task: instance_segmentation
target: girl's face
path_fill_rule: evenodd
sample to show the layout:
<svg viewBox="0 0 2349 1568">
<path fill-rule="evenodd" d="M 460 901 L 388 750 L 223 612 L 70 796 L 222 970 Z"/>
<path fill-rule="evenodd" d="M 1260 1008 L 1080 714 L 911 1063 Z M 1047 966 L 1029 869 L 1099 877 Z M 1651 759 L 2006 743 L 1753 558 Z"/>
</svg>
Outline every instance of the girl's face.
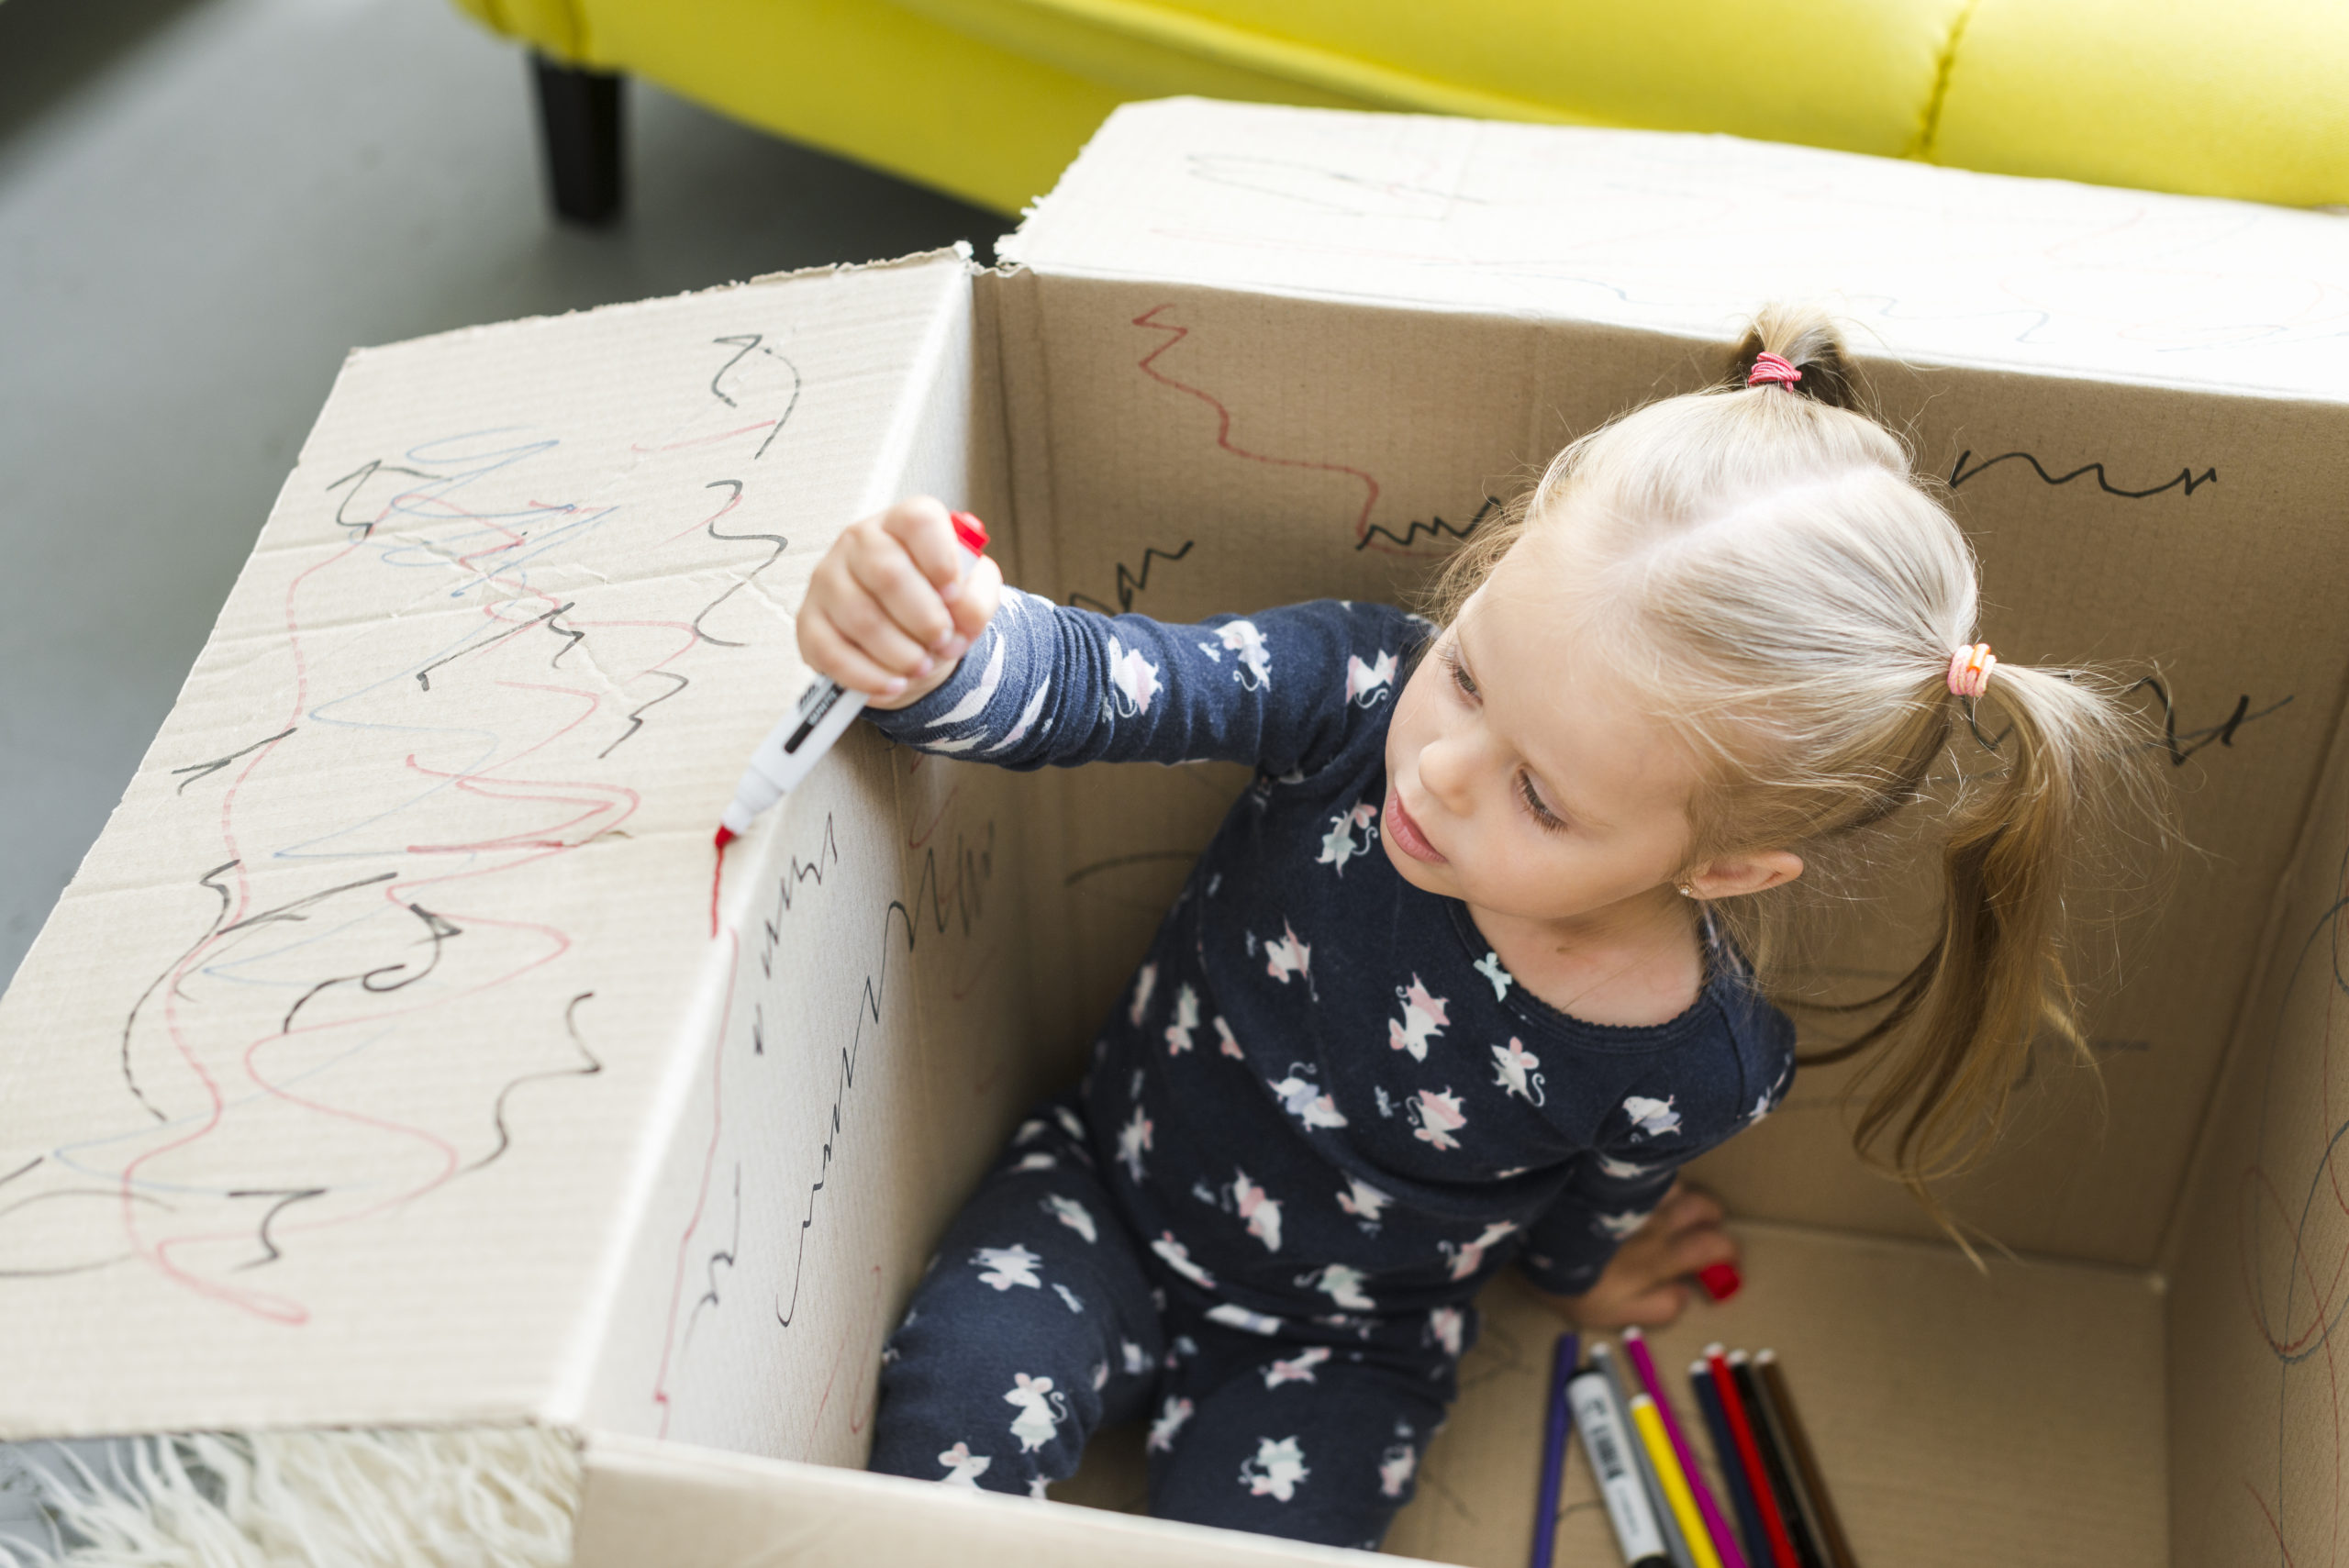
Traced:
<svg viewBox="0 0 2349 1568">
<path fill-rule="evenodd" d="M 1416 887 L 1464 900 L 1474 909 L 1527 920 L 1569 920 L 1606 911 L 1671 884 L 1685 869 L 1690 836 L 1687 809 L 1698 776 L 1694 762 L 1664 724 L 1645 712 L 1629 685 L 1580 643 L 1578 631 L 1554 611 L 1554 585 L 1564 564 L 1537 531 L 1512 550 L 1418 665 L 1398 699 L 1386 750 L 1388 781 L 1381 840 L 1398 873 Z"/>
</svg>

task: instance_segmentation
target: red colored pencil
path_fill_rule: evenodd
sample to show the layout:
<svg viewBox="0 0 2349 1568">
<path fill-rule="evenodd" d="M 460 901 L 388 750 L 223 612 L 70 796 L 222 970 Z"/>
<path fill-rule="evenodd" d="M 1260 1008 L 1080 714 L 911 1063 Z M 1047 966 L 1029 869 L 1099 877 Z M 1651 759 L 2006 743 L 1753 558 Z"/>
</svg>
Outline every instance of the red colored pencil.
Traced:
<svg viewBox="0 0 2349 1568">
<path fill-rule="evenodd" d="M 1717 1343 L 1707 1346 L 1704 1353 L 1738 1450 L 1738 1459 L 1750 1482 L 1762 1519 L 1776 1568 L 1801 1568 L 1798 1558 L 1770 1485 L 1759 1447 L 1727 1362 L 1724 1347 Z"/>
</svg>

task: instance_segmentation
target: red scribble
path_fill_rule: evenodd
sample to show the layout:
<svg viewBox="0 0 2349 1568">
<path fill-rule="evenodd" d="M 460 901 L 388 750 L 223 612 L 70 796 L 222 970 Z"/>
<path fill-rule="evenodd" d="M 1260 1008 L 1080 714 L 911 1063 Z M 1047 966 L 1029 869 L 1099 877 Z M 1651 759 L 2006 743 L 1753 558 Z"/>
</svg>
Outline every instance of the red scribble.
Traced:
<svg viewBox="0 0 2349 1568">
<path fill-rule="evenodd" d="M 729 933 L 729 960 L 724 996 L 712 1029 L 710 1089 L 711 1122 L 701 1177 L 691 1216 L 678 1241 L 676 1264 L 663 1339 L 662 1352 L 652 1392 L 652 1402 L 661 1409 L 658 1436 L 667 1436 L 673 1400 L 666 1383 L 674 1349 L 679 1305 L 684 1296 L 691 1244 L 705 1214 L 723 1128 L 722 1069 L 726 1029 L 730 1018 L 740 956 L 740 933 Z"/>
<path fill-rule="evenodd" d="M 1366 495 L 1353 523 L 1352 539 L 1361 548 L 1368 534 L 1371 516 L 1381 488 L 1370 473 L 1342 463 L 1275 456 L 1244 449 L 1230 440 L 1231 415 L 1226 405 L 1207 391 L 1176 380 L 1156 368 L 1156 361 L 1190 334 L 1190 328 L 1158 320 L 1161 314 L 1173 308 L 1172 304 L 1162 304 L 1131 319 L 1131 325 L 1168 335 L 1166 339 L 1138 361 L 1138 368 L 1153 381 L 1198 400 L 1215 411 L 1218 421 L 1216 439 L 1219 448 L 1237 457 L 1270 465 L 1346 474 L 1363 484 Z M 1385 553 L 1400 553 L 1383 544 L 1377 547 Z"/>
<path fill-rule="evenodd" d="M 934 833 L 959 794 L 961 784 L 959 780 L 950 789 L 928 825 L 918 833 L 907 838 L 907 847 L 920 849 Z"/>
<path fill-rule="evenodd" d="M 771 428 L 777 423 L 776 419 L 769 418 L 715 434 L 652 446 L 631 442 L 631 450 L 639 455 L 670 452 L 721 442 L 741 435 Z"/>
<path fill-rule="evenodd" d="M 858 1335 L 857 1328 L 844 1326 L 821 1396 L 810 1423 L 807 1450 L 812 1452 L 816 1439 L 820 1435 L 822 1419 L 852 1338 Z M 883 1270 L 878 1263 L 870 1266 L 871 1286 L 859 1323 L 868 1350 L 873 1349 L 874 1332 L 883 1289 Z M 864 1402 L 860 1396 L 848 1426 L 852 1435 L 860 1434 L 868 1418 Z M 868 1354 L 860 1358 L 876 1381 L 879 1371 L 878 1354 Z"/>
<path fill-rule="evenodd" d="M 725 851 L 728 843 L 734 836 L 729 828 L 721 825 L 714 838 L 714 860 L 711 884 L 710 909 L 710 930 L 713 940 L 719 934 L 719 903 Z"/>
</svg>

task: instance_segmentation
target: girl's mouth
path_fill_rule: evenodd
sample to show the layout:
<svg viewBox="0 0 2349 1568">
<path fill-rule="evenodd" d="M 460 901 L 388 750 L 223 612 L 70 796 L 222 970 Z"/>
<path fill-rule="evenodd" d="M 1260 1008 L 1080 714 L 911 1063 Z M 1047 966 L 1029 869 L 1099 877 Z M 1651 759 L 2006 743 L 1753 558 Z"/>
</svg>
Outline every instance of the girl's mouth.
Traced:
<svg viewBox="0 0 2349 1568">
<path fill-rule="evenodd" d="M 1405 806 L 1398 788 L 1391 788 L 1386 804 L 1384 829 L 1388 840 L 1412 858 L 1431 864 L 1447 864 L 1447 858 L 1434 848 Z"/>
</svg>

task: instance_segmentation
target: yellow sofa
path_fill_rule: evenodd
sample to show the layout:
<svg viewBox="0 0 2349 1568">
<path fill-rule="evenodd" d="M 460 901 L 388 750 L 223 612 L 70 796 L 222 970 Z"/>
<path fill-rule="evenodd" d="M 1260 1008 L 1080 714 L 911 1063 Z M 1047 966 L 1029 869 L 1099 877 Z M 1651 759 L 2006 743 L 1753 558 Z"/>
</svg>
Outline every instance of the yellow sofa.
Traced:
<svg viewBox="0 0 2349 1568">
<path fill-rule="evenodd" d="M 2303 206 L 2349 203 L 2349 0 L 456 0 L 463 10 L 563 65 L 640 75 L 737 117 L 1008 213 L 1046 189 L 1108 110 L 1122 100 L 1179 94 L 1588 124 L 1718 131 L 1988 170 Z"/>
</svg>

